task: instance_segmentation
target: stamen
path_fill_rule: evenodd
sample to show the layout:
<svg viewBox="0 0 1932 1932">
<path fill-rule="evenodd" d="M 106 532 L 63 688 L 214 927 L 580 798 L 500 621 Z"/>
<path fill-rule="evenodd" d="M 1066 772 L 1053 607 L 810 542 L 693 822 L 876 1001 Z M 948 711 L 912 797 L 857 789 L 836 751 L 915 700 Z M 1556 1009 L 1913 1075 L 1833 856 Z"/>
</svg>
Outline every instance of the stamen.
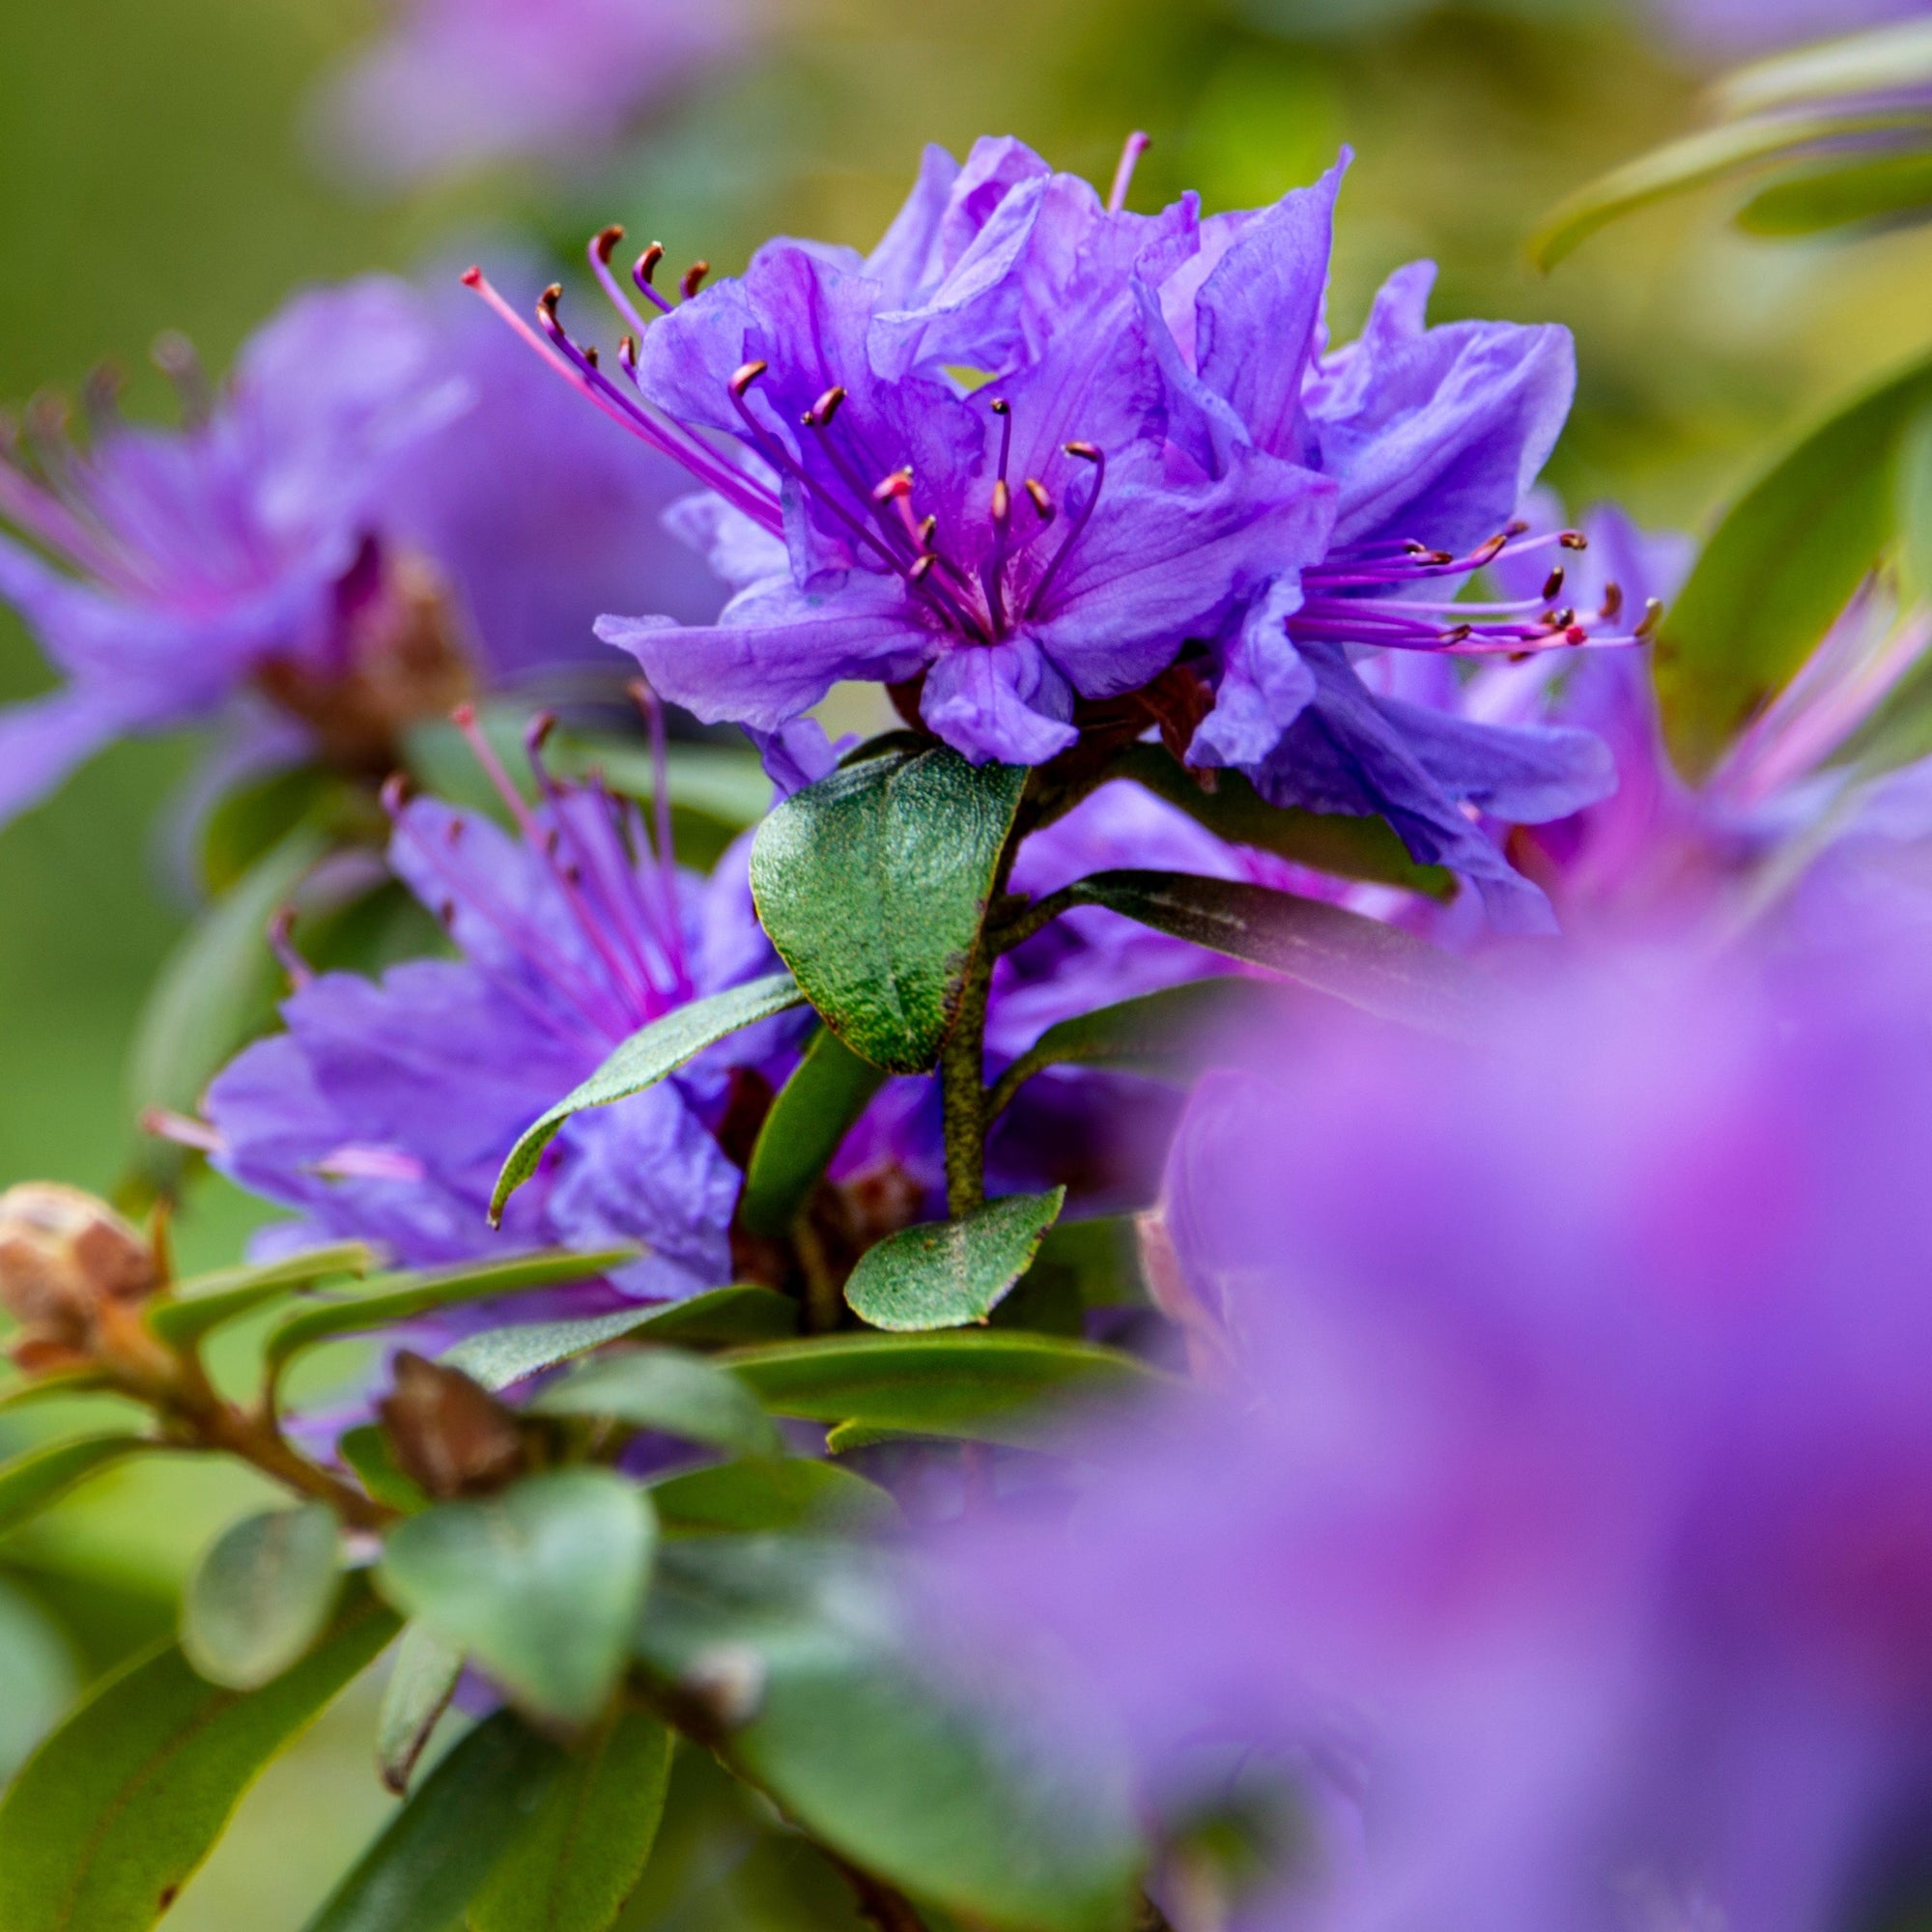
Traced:
<svg viewBox="0 0 1932 1932">
<path fill-rule="evenodd" d="M 669 789 L 668 735 L 663 707 L 653 688 L 641 677 L 629 684 L 629 694 L 645 718 L 651 745 L 653 782 L 654 843 L 662 890 L 668 906 L 676 908 L 675 860 Z M 673 919 L 672 929 L 682 934 Z M 679 947 L 679 972 L 683 971 Z"/>
<path fill-rule="evenodd" d="M 206 426 L 213 412 L 213 391 L 191 342 L 181 331 L 167 330 L 156 336 L 151 350 L 151 359 L 175 389 L 185 427 L 192 431 Z"/>
<path fill-rule="evenodd" d="M 1557 565 L 1550 573 L 1545 582 L 1541 595 L 1545 603 L 1552 603 L 1562 590 L 1566 580 L 1566 573 L 1563 566 Z"/>
<path fill-rule="evenodd" d="M 451 721 L 463 735 L 472 753 L 508 810 L 514 822 L 527 838 L 535 838 L 536 828 L 527 805 L 477 722 L 473 705 L 466 702 L 455 707 L 450 714 Z"/>
<path fill-rule="evenodd" d="M 283 968 L 294 988 L 299 990 L 311 984 L 316 977 L 311 966 L 293 944 L 293 931 L 298 913 L 292 905 L 284 904 L 273 914 L 267 926 L 267 936 L 270 949 Z"/>
<path fill-rule="evenodd" d="M 625 235 L 622 226 L 612 224 L 600 231 L 589 243 L 587 253 L 589 265 L 595 277 L 611 301 L 627 323 L 641 336 L 646 324 L 609 267 L 612 251 Z"/>
<path fill-rule="evenodd" d="M 679 286 L 682 298 L 688 300 L 695 297 L 709 271 L 709 262 L 700 259 L 693 263 L 681 276 Z"/>
<path fill-rule="evenodd" d="M 1600 615 L 1604 621 L 1613 621 L 1620 615 L 1625 602 L 1625 593 L 1620 583 L 1612 581 L 1605 583 L 1605 594 Z"/>
<path fill-rule="evenodd" d="M 847 392 L 843 385 L 834 385 L 823 393 L 806 412 L 803 418 L 804 425 L 817 429 L 829 427 L 846 397 Z"/>
<path fill-rule="evenodd" d="M 1646 640 L 1656 635 L 1664 612 L 1664 607 L 1662 601 L 1656 598 L 1647 599 L 1644 614 L 1634 634 L 1638 639 Z"/>
<path fill-rule="evenodd" d="M 1057 514 L 1055 503 L 1043 485 L 1036 478 L 1028 477 L 1022 486 L 1036 509 L 1043 526 L 1051 525 Z"/>
<path fill-rule="evenodd" d="M 1558 533 L 1556 540 L 1561 547 L 1574 552 L 1583 552 L 1589 548 L 1589 540 L 1586 534 L 1577 530 L 1566 530 Z"/>
<path fill-rule="evenodd" d="M 1136 130 L 1127 136 L 1111 185 L 1107 205 L 1109 213 L 1121 213 L 1124 209 L 1138 160 L 1151 144 L 1151 138 L 1145 131 Z"/>
<path fill-rule="evenodd" d="M 137 1122 L 142 1132 L 209 1154 L 216 1154 L 225 1151 L 226 1143 L 218 1130 L 210 1123 L 162 1107 L 150 1107 L 142 1111 Z"/>
<path fill-rule="evenodd" d="M 1030 598 L 1026 613 L 1029 617 L 1039 611 L 1054 581 L 1069 554 L 1073 550 L 1091 520 L 1104 486 L 1106 468 L 1105 453 L 1097 446 L 1082 440 L 1062 445 L 1065 454 L 1094 465 L 1095 469 L 1094 487 Z"/>
<path fill-rule="evenodd" d="M 638 257 L 631 270 L 632 282 L 662 313 L 669 313 L 672 305 L 654 286 L 653 279 L 654 273 L 665 253 L 663 245 L 654 242 Z"/>
</svg>

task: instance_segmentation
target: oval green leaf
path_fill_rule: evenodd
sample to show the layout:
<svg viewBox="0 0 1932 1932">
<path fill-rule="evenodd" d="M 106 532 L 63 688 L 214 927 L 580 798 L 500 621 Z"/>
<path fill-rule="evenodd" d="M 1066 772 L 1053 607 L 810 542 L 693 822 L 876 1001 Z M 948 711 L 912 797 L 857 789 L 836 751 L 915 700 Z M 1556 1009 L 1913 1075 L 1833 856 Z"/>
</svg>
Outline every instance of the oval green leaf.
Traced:
<svg viewBox="0 0 1932 1932">
<path fill-rule="evenodd" d="M 598 1715 L 621 1675 L 629 1636 L 644 1598 L 656 1537 L 649 1501 L 641 1491 L 611 1471 L 577 1467 L 532 1477 L 487 1500 L 447 1504 L 408 1519 L 390 1533 L 377 1577 L 385 1596 L 453 1647 L 462 1649 L 532 1713 L 572 1724 L 585 1724 Z"/>
<path fill-rule="evenodd" d="M 513 1837 L 530 1825 L 560 1769 L 562 1753 L 505 1710 L 481 1722 L 450 1749 L 306 1926 L 305 1932 L 457 1932 L 465 1911 Z"/>
<path fill-rule="evenodd" d="M 851 1051 L 829 1027 L 820 1027 L 771 1107 L 753 1147 L 739 1208 L 741 1222 L 752 1235 L 782 1236 L 810 1200 L 839 1146 L 887 1077 L 884 1070 Z"/>
<path fill-rule="evenodd" d="M 1244 882 L 1160 871 L 1116 870 L 1093 874 L 1068 888 L 1075 903 L 1102 906 L 1173 936 L 1264 967 L 1372 1013 L 1434 1033 L 1462 1037 L 1482 1030 L 1486 998 L 1497 990 L 1480 970 L 1388 924 L 1321 902 Z"/>
<path fill-rule="evenodd" d="M 1086 1342 L 1018 1330 L 976 1329 L 926 1335 L 844 1334 L 745 1351 L 723 1358 L 773 1413 L 830 1424 L 853 1424 L 899 1434 L 947 1436 L 1034 1447 L 1065 1432 L 1069 1411 L 1119 1406 L 1154 1393 L 1165 1379 L 1131 1356 Z"/>
<path fill-rule="evenodd" d="M 237 1690 L 256 1690 L 281 1675 L 306 1653 L 327 1626 L 339 1580 L 337 1523 L 330 1508 L 318 1504 L 259 1514 L 233 1525 L 207 1550 L 189 1579 L 183 1604 L 182 1649 L 194 1668 L 211 1682 Z"/>
<path fill-rule="evenodd" d="M 1835 229 L 1882 222 L 1898 225 L 1932 212 L 1932 152 L 1921 150 L 1851 164 L 1802 168 L 1757 192 L 1737 214 L 1737 224 L 1747 233 L 1768 238 L 1808 237 Z"/>
<path fill-rule="evenodd" d="M 265 1766 L 393 1637 L 398 1621 L 359 1584 L 353 1589 L 323 1641 L 294 1668 L 259 1691 L 242 1694 L 207 1683 L 174 1645 L 141 1659 L 104 1682 L 34 1756 L 0 1804 L 0 1923 L 11 1932 L 149 1932 L 210 1852 L 245 1791 Z"/>
<path fill-rule="evenodd" d="M 529 1406 L 535 1412 L 554 1415 L 606 1418 L 636 1428 L 660 1432 L 731 1455 L 775 1456 L 782 1453 L 784 1444 L 776 1425 L 742 1380 L 701 1356 L 666 1348 L 639 1348 L 601 1356 L 546 1387 Z"/>
<path fill-rule="evenodd" d="M 469 1909 L 469 1932 L 611 1932 L 639 1882 L 655 1843 L 668 1787 L 674 1737 L 666 1724 L 644 1712 L 626 1707 L 561 1764 L 533 1818 L 518 1833 Z"/>
<path fill-rule="evenodd" d="M 152 1439 L 128 1434 L 102 1434 L 53 1443 L 25 1454 L 0 1467 L 0 1534 L 12 1530 L 56 1501 L 88 1477 L 132 1456 L 162 1447 Z"/>
<path fill-rule="evenodd" d="M 611 1104 L 653 1086 L 710 1046 L 735 1033 L 804 1003 L 806 996 L 789 974 L 775 974 L 690 1003 L 631 1036 L 589 1078 L 542 1116 L 520 1138 L 500 1171 L 490 1207 L 494 1225 L 512 1194 L 530 1178 L 545 1148 L 570 1118 L 585 1109 Z"/>
<path fill-rule="evenodd" d="M 377 1759 L 379 1773 L 384 1784 L 399 1795 L 407 1791 L 413 1770 L 456 1690 L 465 1662 L 464 1655 L 416 1622 L 406 1626 L 396 1651 L 378 1718 Z"/>
<path fill-rule="evenodd" d="M 177 1348 L 195 1342 L 224 1323 L 246 1315 L 271 1300 L 338 1276 L 365 1276 L 376 1264 L 376 1254 L 366 1243 L 355 1241 L 313 1250 L 258 1267 L 236 1268 L 190 1279 L 150 1305 L 144 1317 L 151 1331 L 164 1343 Z"/>
<path fill-rule="evenodd" d="M 882 1239 L 863 1255 L 845 1285 L 845 1299 L 854 1312 L 875 1328 L 898 1332 L 921 1332 L 982 1322 L 1031 1264 L 1044 1236 L 1064 1207 L 1065 1188 L 1042 1195 L 1016 1195 L 991 1202 L 958 1220 L 914 1226 Z"/>
<path fill-rule="evenodd" d="M 964 973 L 979 943 L 981 921 L 1029 775 L 1024 767 L 972 764 L 947 747 L 913 753 L 892 753 L 843 767 L 780 805 L 762 824 L 752 846 L 751 880 L 758 917 L 820 1016 L 855 1054 L 891 1072 L 918 1074 L 933 1066 L 952 1019 Z"/>
<path fill-rule="evenodd" d="M 651 1492 L 662 1528 L 668 1535 L 777 1533 L 813 1530 L 831 1534 L 866 1535 L 885 1531 L 899 1521 L 898 1505 L 886 1490 L 832 1463 L 789 1457 L 747 1459 L 674 1475 L 653 1485 Z"/>
</svg>

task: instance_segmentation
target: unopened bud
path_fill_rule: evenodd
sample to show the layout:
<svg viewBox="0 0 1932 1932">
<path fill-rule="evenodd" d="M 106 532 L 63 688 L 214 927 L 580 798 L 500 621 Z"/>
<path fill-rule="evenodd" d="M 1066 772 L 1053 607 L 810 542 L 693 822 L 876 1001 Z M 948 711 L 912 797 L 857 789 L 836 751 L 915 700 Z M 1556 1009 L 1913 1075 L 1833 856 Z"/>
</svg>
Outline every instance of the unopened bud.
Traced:
<svg viewBox="0 0 1932 1932">
<path fill-rule="evenodd" d="M 52 1182 L 25 1182 L 0 1193 L 0 1301 L 21 1325 L 13 1352 L 23 1367 L 43 1369 L 94 1359 L 99 1350 L 102 1325 L 148 1299 L 159 1288 L 161 1271 L 153 1246 L 104 1202 L 78 1189 Z"/>
<path fill-rule="evenodd" d="M 465 1374 L 406 1350 L 394 1358 L 392 1391 L 377 1407 L 398 1467 L 429 1494 L 440 1499 L 492 1492 L 505 1486 L 526 1469 L 526 1447 L 516 1414 Z"/>
<path fill-rule="evenodd" d="M 759 1653 L 743 1644 L 720 1643 L 706 1647 L 694 1658 L 679 1686 L 712 1723 L 726 1732 L 741 1728 L 755 1716 L 764 1696 L 767 1672 Z"/>
</svg>

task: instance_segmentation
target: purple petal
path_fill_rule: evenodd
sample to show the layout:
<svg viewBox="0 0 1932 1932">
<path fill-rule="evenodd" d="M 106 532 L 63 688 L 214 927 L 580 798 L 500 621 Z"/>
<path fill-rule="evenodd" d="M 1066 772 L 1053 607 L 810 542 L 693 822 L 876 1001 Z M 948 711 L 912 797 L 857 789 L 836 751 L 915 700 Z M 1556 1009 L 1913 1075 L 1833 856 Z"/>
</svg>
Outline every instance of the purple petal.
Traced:
<svg viewBox="0 0 1932 1932">
<path fill-rule="evenodd" d="M 1033 640 L 1021 638 L 991 646 L 957 645 L 940 656 L 927 676 L 922 696 L 921 716 L 929 727 L 972 763 L 1041 764 L 1076 741 L 1078 734 L 1069 723 L 1073 692 Z"/>
</svg>

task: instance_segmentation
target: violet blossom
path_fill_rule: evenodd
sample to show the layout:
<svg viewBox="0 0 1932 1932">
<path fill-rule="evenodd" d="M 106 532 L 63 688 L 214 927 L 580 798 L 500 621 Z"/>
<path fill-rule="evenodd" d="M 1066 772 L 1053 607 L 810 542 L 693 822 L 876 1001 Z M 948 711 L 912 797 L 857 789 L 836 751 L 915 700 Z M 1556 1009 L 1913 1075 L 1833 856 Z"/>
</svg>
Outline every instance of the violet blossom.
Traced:
<svg viewBox="0 0 1932 1932">
<path fill-rule="evenodd" d="M 915 193 L 872 255 L 785 240 L 766 244 L 742 277 L 704 290 L 695 270 L 674 303 L 655 288 L 658 248 L 640 255 L 625 287 L 611 266 L 620 229 L 597 237 L 590 263 L 632 331 L 609 364 L 566 334 L 550 290 L 532 330 L 474 273 L 469 278 L 596 405 L 681 462 L 714 495 L 683 520 L 739 591 L 714 627 L 672 628 L 660 617 L 607 617 L 599 634 L 635 654 L 657 689 L 704 717 L 774 731 L 845 678 L 887 682 L 906 712 L 974 761 L 1046 762 L 1126 701 L 1176 732 L 1196 763 L 1236 765 L 1277 803 L 1388 816 L 1416 857 L 1464 871 L 1507 923 L 1537 923 L 1538 896 L 1469 826 L 1466 807 L 1556 816 L 1606 792 L 1614 780 L 1601 747 L 1569 730 L 1471 728 L 1377 698 L 1355 674 L 1355 661 L 1390 651 L 1511 653 L 1631 641 L 1631 630 L 1548 598 L 1485 608 L 1448 600 L 1497 555 L 1539 554 L 1548 570 L 1580 536 L 1533 534 L 1512 521 L 1568 412 L 1573 357 L 1561 329 L 1423 325 L 1428 270 L 1405 270 L 1383 294 L 1361 343 L 1323 356 L 1321 314 L 1337 174 L 1269 210 L 1202 220 L 1192 196 L 1151 217 L 1125 212 L 1133 144 L 1108 201 L 1011 140 L 983 140 L 963 166 L 929 150 Z"/>
<path fill-rule="evenodd" d="M 1425 1042 L 1349 1018 L 1204 1085 L 1179 1136 L 1166 1185 L 1166 1298 L 1211 1346 L 1212 1397 L 1172 1395 L 1122 1434 L 1091 1434 L 1078 1447 L 1097 1467 L 1071 1513 L 981 1515 L 946 1543 L 939 1592 L 1007 1661 L 1033 1659 L 1069 1747 L 1100 1747 L 1122 1725 L 1156 1806 L 1179 1820 L 1227 1799 L 1233 1764 L 1264 1772 L 1301 1809 L 1273 1880 L 1224 1918 L 1185 1854 L 1167 1873 L 1176 1925 L 1590 1928 L 1735 1924 L 1768 1932 L 1850 1922 L 1916 1877 L 1932 1804 L 1932 1689 L 1924 1639 L 1932 1593 L 1932 1433 L 1923 1400 L 1932 1332 L 1921 1278 L 1932 1210 L 1918 1178 L 1932 1152 L 1932 1026 L 1922 948 L 1829 958 L 1639 968 L 1527 999 L 1506 1037 L 1480 1048 Z"/>
<path fill-rule="evenodd" d="M 642 112 L 674 97 L 710 69 L 745 50 L 764 11 L 757 0 L 396 0 L 390 31 L 331 77 L 317 103 L 323 137 L 346 172 L 388 185 L 406 185 L 439 174 L 529 156 L 557 161 L 591 156 L 617 140 Z"/>
<path fill-rule="evenodd" d="M 300 296 L 248 342 L 221 391 L 213 394 L 182 347 L 173 352 L 188 418 L 178 433 L 129 425 L 99 407 L 90 443 L 76 448 L 40 406 L 0 462 L 0 516 L 35 547 L 0 535 L 0 587 L 67 681 L 58 692 L 0 713 L 0 818 L 33 805 L 88 755 L 117 737 L 223 719 L 235 743 L 228 764 L 258 765 L 315 755 L 380 777 L 394 764 L 402 732 L 479 690 L 606 659 L 588 626 L 610 597 L 665 598 L 687 617 L 705 616 L 719 601 L 694 558 L 655 527 L 676 471 L 573 407 L 470 315 L 443 314 L 401 281 L 372 277 Z"/>
<path fill-rule="evenodd" d="M 1857 31 L 1921 16 L 1932 11 L 1925 0 L 1842 0 L 1842 4 L 1826 4 L 1826 0 L 1651 0 L 1666 23 L 1692 50 L 1713 55 L 1741 56 L 1834 39 Z"/>
</svg>

